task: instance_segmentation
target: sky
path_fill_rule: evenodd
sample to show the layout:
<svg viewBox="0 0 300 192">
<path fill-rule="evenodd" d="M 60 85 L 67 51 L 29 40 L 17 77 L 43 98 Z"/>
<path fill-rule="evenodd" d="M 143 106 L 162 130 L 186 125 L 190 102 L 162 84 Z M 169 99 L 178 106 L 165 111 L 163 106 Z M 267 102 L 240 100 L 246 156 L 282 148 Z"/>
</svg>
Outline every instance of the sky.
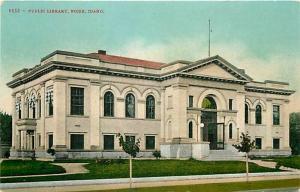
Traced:
<svg viewBox="0 0 300 192">
<path fill-rule="evenodd" d="M 12 109 L 11 98 L 11 91 L 5 84 L 12 79 L 11 75 L 18 70 L 32 67 L 40 62 L 41 58 L 56 50 L 63 50 L 84 53 L 95 52 L 100 49 L 106 50 L 110 54 L 146 59 L 168 63 L 180 59 L 195 61 L 208 56 L 208 19 L 210 19 L 212 28 L 211 39 L 211 55 L 219 55 L 237 67 L 245 69 L 247 74 L 257 81 L 263 81 L 267 79 L 286 82 L 290 82 L 290 88 L 297 91 L 291 97 L 290 107 L 292 112 L 300 112 L 300 85 L 300 2 L 234 2 L 230 1 L 216 2 L 108 2 L 54 1 L 50 2 L 44 1 L 3 1 L 1 5 L 1 54 L 0 77 L 0 110 L 10 113 Z M 52 10 L 54 9 L 81 10 L 102 10 L 102 13 L 65 13 L 60 14 L 42 13 L 31 13 L 30 10 Z M 20 13 L 12 13 L 11 9 L 20 9 Z"/>
</svg>

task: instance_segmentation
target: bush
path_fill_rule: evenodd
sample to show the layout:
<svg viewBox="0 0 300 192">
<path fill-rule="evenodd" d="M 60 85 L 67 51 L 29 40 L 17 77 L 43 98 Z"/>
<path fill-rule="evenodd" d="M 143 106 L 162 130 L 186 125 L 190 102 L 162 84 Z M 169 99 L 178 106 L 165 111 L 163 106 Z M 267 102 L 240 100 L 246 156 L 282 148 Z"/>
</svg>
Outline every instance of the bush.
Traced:
<svg viewBox="0 0 300 192">
<path fill-rule="evenodd" d="M 115 163 L 116 164 L 123 164 L 125 163 L 125 159 L 120 159 L 122 158 L 116 159 L 102 159 L 96 158 L 96 163 L 98 163 L 104 165 L 110 165 Z"/>
<path fill-rule="evenodd" d="M 161 158 L 161 152 L 156 150 L 157 151 L 155 151 L 152 153 L 155 158 L 157 159 Z"/>
<path fill-rule="evenodd" d="M 50 148 L 47 150 L 47 153 L 52 155 L 53 157 L 55 154 L 55 150 Z"/>
</svg>

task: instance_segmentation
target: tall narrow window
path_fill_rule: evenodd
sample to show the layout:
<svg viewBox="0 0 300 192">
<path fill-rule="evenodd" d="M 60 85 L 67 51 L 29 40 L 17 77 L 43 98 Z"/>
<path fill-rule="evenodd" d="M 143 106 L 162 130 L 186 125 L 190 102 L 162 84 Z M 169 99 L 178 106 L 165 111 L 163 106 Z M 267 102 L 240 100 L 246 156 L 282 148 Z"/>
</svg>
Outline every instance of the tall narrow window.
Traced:
<svg viewBox="0 0 300 192">
<path fill-rule="evenodd" d="M 104 135 L 104 150 L 114 150 L 114 135 Z"/>
<path fill-rule="evenodd" d="M 255 141 L 256 149 L 261 149 L 262 147 L 262 139 L 260 138 L 255 138 Z"/>
<path fill-rule="evenodd" d="M 262 114 L 262 109 L 260 105 L 257 105 L 256 108 L 255 114 L 256 124 L 262 124 L 262 115 L 261 112 Z"/>
<path fill-rule="evenodd" d="M 48 116 L 52 116 L 53 114 L 53 90 L 49 89 L 51 90 L 48 89 L 46 93 L 45 100 L 46 98 L 47 106 L 48 110 L 47 108 L 47 114 Z"/>
<path fill-rule="evenodd" d="M 36 117 L 36 110 L 35 101 L 32 105 L 32 118 L 35 119 Z"/>
<path fill-rule="evenodd" d="M 38 104 L 38 109 L 39 119 L 41 116 L 41 97 L 39 95 Z"/>
<path fill-rule="evenodd" d="M 71 139 L 70 137 L 71 145 L 71 149 L 84 149 L 84 135 L 82 134 L 71 134 Z"/>
<path fill-rule="evenodd" d="M 48 103 L 48 115 L 51 116 L 53 115 L 53 101 L 51 98 Z"/>
<path fill-rule="evenodd" d="M 233 108 L 233 99 L 229 99 L 229 110 L 232 110 Z"/>
<path fill-rule="evenodd" d="M 105 93 L 104 96 L 104 116 L 108 116 L 113 117 L 114 115 L 114 96 L 112 92 L 109 91 Z"/>
<path fill-rule="evenodd" d="M 75 87 L 71 87 L 71 115 L 84 115 L 84 88 Z"/>
<path fill-rule="evenodd" d="M 273 149 L 280 149 L 280 139 L 276 138 L 274 138 L 273 141 Z"/>
<path fill-rule="evenodd" d="M 53 134 L 49 134 L 48 137 L 48 149 L 51 149 L 53 145 Z"/>
<path fill-rule="evenodd" d="M 21 113 L 22 115 L 21 110 L 21 106 L 18 110 L 18 116 L 20 120 L 22 117 Z"/>
<path fill-rule="evenodd" d="M 30 107 L 29 100 L 27 97 L 26 101 L 27 101 L 26 107 L 27 111 L 27 118 L 29 118 L 29 114 L 30 110 L 29 111 Z"/>
<path fill-rule="evenodd" d="M 230 123 L 229 126 L 229 139 L 232 139 L 233 134 L 233 130 L 232 123 Z"/>
<path fill-rule="evenodd" d="M 193 123 L 191 122 L 189 122 L 189 126 L 187 127 L 189 127 L 188 132 L 189 138 L 193 138 Z"/>
<path fill-rule="evenodd" d="M 188 105 L 189 107 L 193 107 L 193 96 L 190 95 L 189 97 L 189 101 Z"/>
<path fill-rule="evenodd" d="M 155 117 L 155 99 L 152 95 L 148 95 L 150 96 L 147 96 L 146 101 L 146 118 L 149 119 L 154 119 Z"/>
<path fill-rule="evenodd" d="M 146 136 L 146 147 L 145 145 L 146 150 L 151 150 L 155 149 L 155 136 Z"/>
<path fill-rule="evenodd" d="M 135 116 L 135 98 L 133 94 L 129 93 L 126 97 L 125 105 L 126 105 L 125 107 L 126 117 L 134 118 Z"/>
<path fill-rule="evenodd" d="M 249 120 L 249 109 L 247 104 L 245 104 L 245 123 L 248 124 Z"/>
<path fill-rule="evenodd" d="M 273 125 L 280 125 L 280 107 L 277 105 L 273 105 Z"/>
</svg>

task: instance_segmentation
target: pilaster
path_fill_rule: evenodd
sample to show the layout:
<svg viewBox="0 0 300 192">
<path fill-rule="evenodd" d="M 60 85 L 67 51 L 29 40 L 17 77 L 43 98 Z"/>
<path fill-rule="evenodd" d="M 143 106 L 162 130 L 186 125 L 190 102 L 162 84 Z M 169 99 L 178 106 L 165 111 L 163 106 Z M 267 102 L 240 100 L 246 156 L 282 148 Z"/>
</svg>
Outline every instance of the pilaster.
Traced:
<svg viewBox="0 0 300 192">
<path fill-rule="evenodd" d="M 53 92 L 53 110 L 54 114 L 53 115 L 55 129 L 54 127 L 55 132 L 53 134 L 53 144 L 55 149 L 58 150 L 65 150 L 67 145 L 66 141 L 67 141 L 66 119 L 66 106 L 67 94 L 66 83 L 66 79 L 62 78 L 56 78 L 54 79 Z"/>
<path fill-rule="evenodd" d="M 90 136 L 90 149 L 94 150 L 99 148 L 100 131 L 100 82 L 98 81 L 91 81 L 90 86 L 90 130 L 89 132 Z M 101 107 L 102 110 L 104 108 L 102 107 Z"/>
</svg>

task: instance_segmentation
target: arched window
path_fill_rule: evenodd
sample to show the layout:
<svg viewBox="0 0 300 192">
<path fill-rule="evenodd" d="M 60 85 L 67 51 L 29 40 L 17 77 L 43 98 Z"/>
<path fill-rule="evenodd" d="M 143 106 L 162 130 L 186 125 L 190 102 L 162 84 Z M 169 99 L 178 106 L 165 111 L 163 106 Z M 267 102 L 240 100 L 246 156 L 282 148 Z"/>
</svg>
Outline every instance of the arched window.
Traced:
<svg viewBox="0 0 300 192">
<path fill-rule="evenodd" d="M 126 97 L 125 104 L 125 109 L 126 117 L 134 118 L 135 116 L 135 98 L 133 94 L 129 93 Z"/>
<path fill-rule="evenodd" d="M 155 99 L 152 95 L 148 95 L 150 96 L 147 96 L 146 101 L 146 118 L 149 119 L 154 119 L 155 117 Z"/>
<path fill-rule="evenodd" d="M 205 97 L 203 100 L 202 104 L 202 108 L 209 109 L 217 109 L 217 106 L 214 99 L 212 97 L 208 96 L 209 97 Z"/>
<path fill-rule="evenodd" d="M 249 109 L 247 104 L 245 104 L 245 123 L 248 124 L 249 120 Z"/>
<path fill-rule="evenodd" d="M 188 128 L 189 126 L 188 132 L 189 138 L 193 138 L 193 123 L 191 122 L 189 122 Z"/>
<path fill-rule="evenodd" d="M 262 114 L 262 109 L 260 105 L 257 105 L 256 108 L 255 114 L 256 124 L 261 124 L 262 122 L 262 116 L 261 112 Z"/>
<path fill-rule="evenodd" d="M 229 126 L 229 139 L 232 139 L 233 132 L 232 128 L 233 130 L 232 123 L 230 123 Z"/>
<path fill-rule="evenodd" d="M 114 96 L 112 92 L 109 91 L 105 93 L 104 96 L 104 116 L 108 116 L 113 117 L 114 115 Z"/>
</svg>

